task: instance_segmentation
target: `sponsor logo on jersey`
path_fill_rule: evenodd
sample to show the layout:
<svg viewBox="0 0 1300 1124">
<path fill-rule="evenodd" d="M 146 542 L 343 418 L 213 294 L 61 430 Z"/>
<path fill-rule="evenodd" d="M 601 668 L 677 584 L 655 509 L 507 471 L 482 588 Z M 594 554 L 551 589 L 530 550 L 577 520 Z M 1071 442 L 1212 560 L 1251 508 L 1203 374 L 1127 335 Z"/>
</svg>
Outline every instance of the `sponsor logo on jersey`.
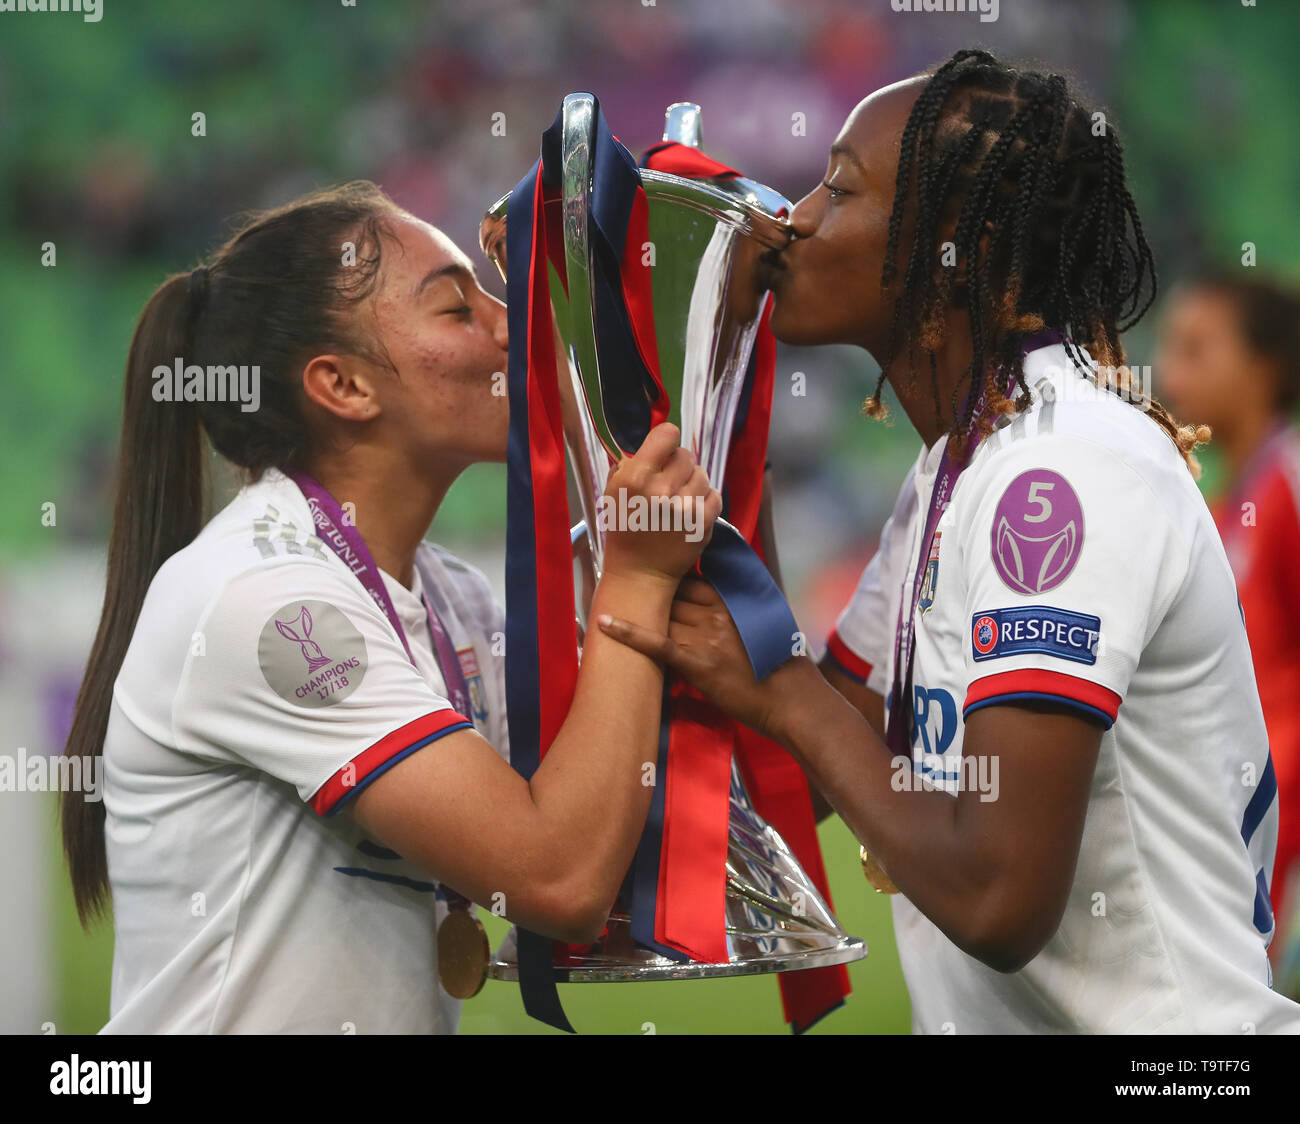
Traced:
<svg viewBox="0 0 1300 1124">
<path fill-rule="evenodd" d="M 919 741 L 925 755 L 943 755 L 952 744 L 958 728 L 958 709 L 951 693 L 941 688 L 927 688 L 918 684 L 913 685 L 913 725 L 909 732 L 911 744 L 915 747 Z"/>
<path fill-rule="evenodd" d="M 1037 468 L 1018 475 L 1005 490 L 994 513 L 991 535 L 992 558 L 999 577 L 1012 590 L 1020 594 L 1038 595 L 1057 587 L 1068 577 L 1078 560 L 1083 541 L 1084 527 L 1082 507 L 1077 495 L 1066 479 L 1058 473 L 1044 468 Z"/>
<path fill-rule="evenodd" d="M 268 684 L 280 697 L 293 704 L 308 708 L 329 707 L 350 695 L 360 684 L 366 672 L 367 656 L 364 636 L 339 609 L 326 602 L 309 600 L 289 603 L 273 614 L 261 629 L 258 650 L 259 665 Z"/>
<path fill-rule="evenodd" d="M 926 755 L 944 754 L 953 743 L 957 731 L 959 716 L 955 700 L 951 693 L 941 688 L 928 688 L 920 684 L 914 684 L 911 722 L 908 734 L 909 743 L 915 748 L 919 745 Z M 885 707 L 887 722 L 891 711 L 891 698 L 885 697 Z"/>
<path fill-rule="evenodd" d="M 991 610 L 974 614 L 971 629 L 973 658 L 978 661 L 1031 653 L 1045 654 L 1089 665 L 1096 663 L 1100 633 L 1100 617 L 1047 606 L 1030 605 Z"/>
</svg>

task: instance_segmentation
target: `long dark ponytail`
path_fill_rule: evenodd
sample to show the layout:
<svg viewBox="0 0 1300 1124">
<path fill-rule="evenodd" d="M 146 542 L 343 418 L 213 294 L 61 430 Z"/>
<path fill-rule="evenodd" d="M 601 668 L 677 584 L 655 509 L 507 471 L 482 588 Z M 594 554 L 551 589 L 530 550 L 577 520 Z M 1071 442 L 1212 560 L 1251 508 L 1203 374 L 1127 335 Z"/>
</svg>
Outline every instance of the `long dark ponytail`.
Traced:
<svg viewBox="0 0 1300 1124">
<path fill-rule="evenodd" d="M 323 350 L 366 355 L 384 364 L 387 358 L 346 313 L 348 306 L 372 292 L 380 266 L 382 223 L 400 212 L 375 185 L 361 182 L 308 196 L 279 209 L 253 216 L 196 271 L 170 276 L 149 298 L 135 329 L 126 364 L 121 439 L 103 611 L 76 704 L 65 756 L 81 758 L 81 776 L 91 776 L 91 761 L 102 754 L 115 683 L 151 580 L 164 562 L 196 537 L 206 519 L 206 435 L 215 451 L 256 478 L 268 467 L 288 465 L 310 453 L 310 442 L 296 378 L 303 362 Z M 77 791 L 62 794 L 62 833 L 78 914 L 85 926 L 105 909 L 109 895 L 102 801 L 88 801 Z M 201 366 L 258 366 L 261 402 L 255 411 L 244 411 L 238 402 L 156 400 L 154 370 L 179 360 Z"/>
</svg>

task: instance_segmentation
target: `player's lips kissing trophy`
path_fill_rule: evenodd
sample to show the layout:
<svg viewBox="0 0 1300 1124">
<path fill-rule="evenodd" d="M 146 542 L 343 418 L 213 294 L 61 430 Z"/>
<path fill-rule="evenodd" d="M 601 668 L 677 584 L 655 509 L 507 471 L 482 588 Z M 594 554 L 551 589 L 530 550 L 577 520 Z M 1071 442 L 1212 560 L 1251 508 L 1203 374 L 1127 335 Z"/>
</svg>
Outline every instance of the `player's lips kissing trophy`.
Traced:
<svg viewBox="0 0 1300 1124">
<path fill-rule="evenodd" d="M 774 344 L 766 326 L 770 298 L 760 280 L 760 259 L 788 243 L 787 200 L 699 151 L 700 107 L 681 103 L 669 108 L 664 139 L 638 163 L 610 132 L 594 95 L 572 93 L 542 140 L 539 163 L 483 219 L 480 244 L 506 277 L 508 287 L 510 428 L 506 662 L 512 764 L 530 777 L 567 714 L 577 673 L 578 627 L 601 567 L 607 513 L 599 505 L 613 462 L 635 451 L 654 424 L 670 419 L 724 498 L 724 513 L 700 562 L 700 574 L 717 589 L 734 617 L 757 677 L 762 678 L 790 657 L 799 641 L 794 617 L 759 555 L 758 521 L 774 380 Z M 816 969 L 781 978 L 786 1017 L 799 1031 L 841 1002 L 849 989 L 845 964 L 867 954 L 862 940 L 845 934 L 830 909 L 806 780 L 786 751 L 725 717 L 684 683 L 669 675 L 665 698 L 651 809 L 639 849 L 602 936 L 590 947 L 573 947 L 515 929 L 492 958 L 490 976 L 520 982 L 528 1013 L 568 1029 L 554 983 L 683 979 Z M 566 459 L 585 519 L 569 529 Z M 575 560 L 581 572 L 583 596 L 575 597 Z"/>
</svg>

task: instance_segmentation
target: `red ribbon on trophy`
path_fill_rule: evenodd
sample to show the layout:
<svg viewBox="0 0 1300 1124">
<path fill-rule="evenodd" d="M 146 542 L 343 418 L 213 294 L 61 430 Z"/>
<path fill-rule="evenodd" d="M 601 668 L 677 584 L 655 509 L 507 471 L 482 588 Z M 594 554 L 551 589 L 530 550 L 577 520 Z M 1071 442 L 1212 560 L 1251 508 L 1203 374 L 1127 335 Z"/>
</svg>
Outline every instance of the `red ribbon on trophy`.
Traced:
<svg viewBox="0 0 1300 1124">
<path fill-rule="evenodd" d="M 807 779 L 802 769 L 783 747 L 738 723 L 733 723 L 735 751 L 755 809 L 785 840 L 826 901 L 833 908 Z M 727 517 L 759 556 L 764 557 L 759 524 L 775 378 L 776 346 L 770 327 L 771 303 L 769 298 L 754 345 L 743 416 L 737 416 L 727 463 Z M 785 1019 L 797 1032 L 805 1029 L 842 1003 L 851 989 L 846 965 L 838 964 L 779 976 Z M 698 148 L 667 140 L 645 152 L 641 166 L 689 178 L 739 177 L 739 172 L 704 155 Z"/>
<path fill-rule="evenodd" d="M 569 377 L 553 313 L 548 264 L 569 292 L 561 219 L 560 154 L 562 119 L 543 136 L 542 157 L 509 197 L 505 235 L 510 335 L 507 575 L 507 678 L 512 764 L 530 777 L 567 716 L 577 676 L 577 645 L 561 380 Z M 780 747 L 727 718 L 688 685 L 668 676 L 654 797 L 643 838 L 620 897 L 637 944 L 679 964 L 727 965 L 729 957 L 726 911 L 733 754 L 756 812 L 782 835 L 824 899 L 830 900 L 807 783 L 799 766 Z M 599 395 L 603 417 L 618 449 L 632 450 L 673 408 L 660 373 L 654 303 L 647 197 L 635 161 L 610 133 L 591 98 L 590 276 L 584 276 L 599 345 Z M 758 335 L 749 357 L 726 456 L 724 514 L 697 569 L 727 602 L 759 679 L 788 659 L 797 631 L 784 599 L 763 564 L 758 526 L 775 371 L 775 345 L 767 325 L 771 300 L 766 295 Z M 518 932 L 518 969 L 526 1010 L 536 1018 L 571 1031 L 555 990 L 555 968 L 580 964 L 588 951 Z M 781 975 L 785 1017 L 798 1032 L 841 1003 L 850 988 L 844 962 Z M 688 145 L 665 143 L 648 151 L 645 167 L 677 176 L 715 180 L 738 175 Z"/>
</svg>

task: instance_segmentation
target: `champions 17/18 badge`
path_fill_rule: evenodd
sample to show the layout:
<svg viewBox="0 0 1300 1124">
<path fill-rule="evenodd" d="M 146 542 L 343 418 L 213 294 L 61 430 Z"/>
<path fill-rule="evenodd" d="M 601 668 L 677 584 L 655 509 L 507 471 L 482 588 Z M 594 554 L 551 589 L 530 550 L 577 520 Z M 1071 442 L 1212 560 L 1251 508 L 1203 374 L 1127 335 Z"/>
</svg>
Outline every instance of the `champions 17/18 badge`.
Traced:
<svg viewBox="0 0 1300 1124">
<path fill-rule="evenodd" d="M 931 542 L 929 554 L 922 579 L 922 583 L 918 601 L 919 612 L 923 616 L 929 611 L 933 604 L 938 572 L 941 531 L 936 531 Z"/>
<path fill-rule="evenodd" d="M 348 697 L 361 683 L 367 671 L 367 649 L 363 635 L 341 610 L 331 604 L 317 600 L 304 600 L 287 603 L 268 618 L 258 637 L 258 661 L 266 682 L 279 696 L 295 706 L 306 708 L 329 707 Z"/>
</svg>

